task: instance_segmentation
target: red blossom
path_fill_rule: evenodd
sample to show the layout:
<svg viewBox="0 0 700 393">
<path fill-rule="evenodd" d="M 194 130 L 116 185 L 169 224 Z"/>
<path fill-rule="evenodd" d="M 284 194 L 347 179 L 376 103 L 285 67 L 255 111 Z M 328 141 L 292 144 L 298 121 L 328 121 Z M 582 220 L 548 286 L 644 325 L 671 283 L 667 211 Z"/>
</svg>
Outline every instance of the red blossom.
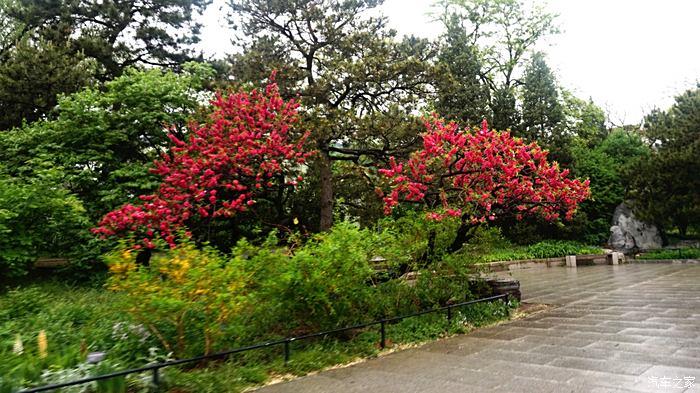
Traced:
<svg viewBox="0 0 700 393">
<path fill-rule="evenodd" d="M 206 218 L 231 217 L 253 206 L 257 195 L 276 184 L 277 179 L 291 178 L 301 182 L 302 177 L 295 173 L 312 153 L 303 149 L 308 133 L 295 142 L 290 142 L 288 136 L 289 129 L 298 122 L 297 103 L 293 100 L 283 101 L 275 84 L 270 84 L 262 91 L 254 90 L 250 92 L 241 91 L 228 95 L 218 94 L 212 102 L 213 110 L 207 123 L 203 125 L 191 124 L 188 128 L 188 139 L 182 140 L 173 135 L 168 135 L 174 145 L 160 160 L 156 160 L 152 172 L 161 176 L 163 180 L 157 192 L 152 195 L 142 196 L 143 205 L 139 206 L 128 204 L 105 215 L 93 232 L 103 237 L 120 235 L 126 232 L 136 232 L 145 237 L 142 242 L 146 247 L 153 248 L 152 238 L 158 234 L 173 247 L 176 233 L 192 217 Z"/>
<path fill-rule="evenodd" d="M 426 204 L 428 218 L 438 220 L 448 217 L 461 216 L 464 221 L 474 224 L 495 220 L 500 216 L 515 214 L 518 219 L 522 219 L 523 214 L 539 215 L 548 220 L 557 220 L 561 215 L 570 220 L 578 204 L 590 195 L 589 180 L 568 179 L 569 170 L 560 171 L 557 163 L 550 163 L 546 160 L 548 153 L 535 143 L 526 144 L 522 139 L 511 137 L 509 133 L 492 131 L 485 120 L 478 131 L 460 130 L 455 122 L 446 123 L 436 116 L 424 120 L 427 131 L 423 135 L 423 149 L 415 152 L 406 162 L 398 162 L 392 157 L 387 168 L 379 169 L 379 173 L 385 176 L 389 183 L 389 195 L 379 192 L 383 199 L 387 215 L 401 202 L 418 202 Z"/>
</svg>

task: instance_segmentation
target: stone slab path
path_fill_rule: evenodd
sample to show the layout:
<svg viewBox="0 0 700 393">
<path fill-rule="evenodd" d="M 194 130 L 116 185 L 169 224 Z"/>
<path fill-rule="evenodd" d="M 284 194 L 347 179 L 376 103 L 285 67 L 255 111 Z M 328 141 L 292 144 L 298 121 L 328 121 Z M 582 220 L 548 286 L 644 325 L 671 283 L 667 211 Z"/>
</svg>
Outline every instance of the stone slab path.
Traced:
<svg viewBox="0 0 700 393">
<path fill-rule="evenodd" d="M 328 371 L 259 389 L 258 393 L 293 393 L 417 392 L 434 393 L 463 392 L 513 392 L 534 393 L 557 392 L 700 392 L 700 266 L 657 264 L 614 266 L 596 266 L 572 268 L 546 268 L 515 271 L 511 274 L 522 282 L 523 301 L 556 305 L 546 311 L 518 320 L 370 360 L 353 366 Z"/>
</svg>

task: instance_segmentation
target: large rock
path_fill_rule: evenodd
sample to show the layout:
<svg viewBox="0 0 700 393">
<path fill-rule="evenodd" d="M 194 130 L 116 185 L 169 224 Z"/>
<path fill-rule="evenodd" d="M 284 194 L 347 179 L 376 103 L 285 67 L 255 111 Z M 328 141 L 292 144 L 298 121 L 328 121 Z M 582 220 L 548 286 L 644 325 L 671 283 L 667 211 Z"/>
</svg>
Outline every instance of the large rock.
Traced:
<svg viewBox="0 0 700 393">
<path fill-rule="evenodd" d="M 609 243 L 612 248 L 627 253 L 631 253 L 641 250 L 662 248 L 662 240 L 658 228 L 654 225 L 637 220 L 629 207 L 624 202 L 616 208 L 614 212 Z"/>
</svg>

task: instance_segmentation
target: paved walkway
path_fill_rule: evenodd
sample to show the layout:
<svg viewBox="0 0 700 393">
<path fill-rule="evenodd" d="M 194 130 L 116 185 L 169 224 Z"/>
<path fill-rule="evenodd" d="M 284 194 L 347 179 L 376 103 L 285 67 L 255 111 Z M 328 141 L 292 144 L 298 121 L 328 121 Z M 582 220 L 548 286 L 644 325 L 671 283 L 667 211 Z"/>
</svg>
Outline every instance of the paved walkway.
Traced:
<svg viewBox="0 0 700 393">
<path fill-rule="evenodd" d="M 429 393 L 466 392 L 700 392 L 700 265 L 633 265 L 516 270 L 512 275 L 521 280 L 524 301 L 554 304 L 558 306 L 526 318 L 370 360 L 350 367 L 328 371 L 260 389 L 260 393 L 292 392 L 296 393 L 423 392 Z"/>
</svg>

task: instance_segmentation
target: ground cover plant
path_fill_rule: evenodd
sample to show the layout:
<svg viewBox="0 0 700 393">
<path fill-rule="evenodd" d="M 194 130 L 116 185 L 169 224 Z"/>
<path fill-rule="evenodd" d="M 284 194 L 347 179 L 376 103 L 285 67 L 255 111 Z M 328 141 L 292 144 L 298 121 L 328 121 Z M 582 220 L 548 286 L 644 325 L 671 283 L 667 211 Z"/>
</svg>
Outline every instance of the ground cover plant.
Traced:
<svg viewBox="0 0 700 393">
<path fill-rule="evenodd" d="M 636 256 L 637 259 L 650 260 L 657 260 L 680 259 L 700 259 L 700 248 L 678 248 L 676 249 L 666 249 L 656 250 L 648 252 L 644 252 Z"/>
<path fill-rule="evenodd" d="M 474 255 L 475 260 L 482 262 L 508 261 L 517 260 L 563 257 L 569 255 L 598 254 L 603 253 L 602 248 L 591 246 L 587 246 L 574 241 L 542 241 L 529 246 L 513 246 L 506 248 L 496 249 L 486 254 Z"/>
<path fill-rule="evenodd" d="M 125 295 L 101 288 L 67 285 L 59 281 L 49 281 L 4 292 L 0 297 L 0 358 L 4 360 L 0 366 L 0 388 L 13 392 L 20 387 L 63 382 L 173 358 L 174 354 L 167 353 L 156 336 L 132 314 L 115 310 L 127 310 L 132 306 Z M 195 392 L 232 392 L 263 383 L 276 375 L 301 375 L 326 367 L 345 363 L 364 357 L 373 357 L 380 353 L 378 331 L 376 327 L 359 331 L 350 336 L 330 337 L 296 343 L 291 347 L 292 355 L 289 364 L 284 364 L 281 347 L 277 347 L 238 355 L 225 362 L 215 361 L 203 369 L 169 369 L 164 374 L 165 390 Z M 389 346 L 417 343 L 465 331 L 509 317 L 511 308 L 500 302 L 490 304 L 480 304 L 453 311 L 453 322 L 447 322 L 444 312 L 411 319 L 387 326 Z M 130 377 L 105 381 L 102 385 L 92 384 L 64 391 L 111 392 L 139 391 L 148 389 L 150 375 L 135 375 Z M 255 343 L 247 340 L 280 338 L 273 329 L 269 334 L 247 332 L 247 337 L 226 337 L 220 349 L 230 345 L 241 345 Z M 88 352 L 106 352 L 105 359 L 98 366 L 85 363 Z M 197 332 L 189 329 L 188 343 L 203 346 L 196 338 Z"/>
<path fill-rule="evenodd" d="M 514 244 L 504 237 L 499 227 L 483 227 L 474 232 L 474 236 L 457 254 L 463 259 L 478 263 L 532 259 L 561 257 L 569 255 L 599 254 L 604 252 L 600 247 L 588 246 L 575 241 L 555 240 L 547 240 L 524 246 Z"/>
</svg>

